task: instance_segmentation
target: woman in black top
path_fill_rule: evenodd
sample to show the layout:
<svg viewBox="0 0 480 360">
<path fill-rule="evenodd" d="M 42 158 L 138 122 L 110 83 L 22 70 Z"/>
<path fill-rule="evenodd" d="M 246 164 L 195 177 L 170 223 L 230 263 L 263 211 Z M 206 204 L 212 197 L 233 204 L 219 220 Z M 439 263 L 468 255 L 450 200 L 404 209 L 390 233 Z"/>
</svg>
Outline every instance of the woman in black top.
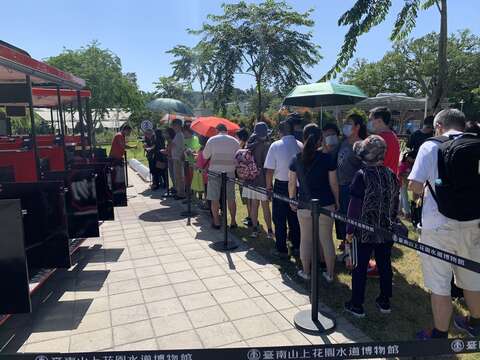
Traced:
<svg viewBox="0 0 480 360">
<path fill-rule="evenodd" d="M 312 224 L 311 211 L 307 207 L 311 199 L 318 199 L 322 207 L 329 210 L 337 210 L 339 205 L 338 192 L 339 194 L 336 170 L 336 163 L 330 154 L 319 150 L 322 144 L 322 132 L 316 124 L 309 124 L 304 129 L 304 150 L 294 158 L 290 166 L 289 179 L 289 197 L 297 199 L 297 180 L 299 184 L 298 191 L 298 198 L 300 205 L 297 214 L 301 231 L 300 253 L 303 269 L 298 272 L 299 276 L 305 279 L 310 278 L 312 254 Z M 329 282 L 333 281 L 334 276 L 335 256 L 332 233 L 333 225 L 333 219 L 324 215 L 319 216 L 319 238 L 314 241 L 320 241 L 320 247 L 327 266 L 327 271 L 323 273 L 323 277 Z"/>
</svg>

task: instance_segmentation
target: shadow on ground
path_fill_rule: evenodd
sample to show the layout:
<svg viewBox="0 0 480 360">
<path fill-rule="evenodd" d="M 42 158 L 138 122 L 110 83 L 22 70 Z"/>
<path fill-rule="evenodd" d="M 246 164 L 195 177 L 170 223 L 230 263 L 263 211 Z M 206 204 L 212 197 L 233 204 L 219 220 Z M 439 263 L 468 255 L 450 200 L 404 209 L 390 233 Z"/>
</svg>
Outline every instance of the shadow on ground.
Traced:
<svg viewBox="0 0 480 360">
<path fill-rule="evenodd" d="M 28 314 L 15 314 L 0 327 L 0 352 L 13 353 L 18 351 L 32 335 L 37 336 L 43 340 L 59 338 L 58 332 L 76 330 L 95 299 L 89 297 L 89 292 L 98 292 L 104 285 L 110 270 L 84 270 L 88 263 L 116 262 L 124 249 L 103 249 L 99 244 L 89 248 L 81 247 L 74 257 L 75 266 L 69 270 L 59 268 L 32 297 L 32 312 Z"/>
</svg>

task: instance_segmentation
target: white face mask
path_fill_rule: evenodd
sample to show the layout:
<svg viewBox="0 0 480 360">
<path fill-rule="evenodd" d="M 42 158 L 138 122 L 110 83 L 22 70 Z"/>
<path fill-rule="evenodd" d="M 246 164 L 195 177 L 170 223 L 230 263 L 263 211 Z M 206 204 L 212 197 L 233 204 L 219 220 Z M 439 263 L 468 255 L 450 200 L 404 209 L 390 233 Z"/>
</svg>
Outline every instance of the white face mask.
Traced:
<svg viewBox="0 0 480 360">
<path fill-rule="evenodd" d="M 325 141 L 326 145 L 333 146 L 337 145 L 339 141 L 338 142 L 338 137 L 335 135 L 330 135 L 325 138 Z"/>
<path fill-rule="evenodd" d="M 372 119 L 371 121 L 370 119 L 367 123 L 367 129 L 369 133 L 375 133 L 375 129 L 373 123 Z"/>
<path fill-rule="evenodd" d="M 342 131 L 344 135 L 344 136 L 349 137 L 352 133 L 353 125 L 346 124 L 345 126 L 344 124 Z"/>
</svg>

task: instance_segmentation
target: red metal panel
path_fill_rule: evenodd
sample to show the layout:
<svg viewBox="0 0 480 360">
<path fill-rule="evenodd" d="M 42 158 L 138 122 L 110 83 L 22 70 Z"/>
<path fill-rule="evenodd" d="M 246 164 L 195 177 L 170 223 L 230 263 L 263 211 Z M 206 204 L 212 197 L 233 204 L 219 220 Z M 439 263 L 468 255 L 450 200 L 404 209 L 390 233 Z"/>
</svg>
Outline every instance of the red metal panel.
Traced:
<svg viewBox="0 0 480 360">
<path fill-rule="evenodd" d="M 15 178 L 15 182 L 34 182 L 38 181 L 35 158 L 33 150 L 0 150 L 0 167 L 6 167 L 11 166 L 14 168 Z"/>
<path fill-rule="evenodd" d="M 0 45 L 0 57 L 10 62 L 32 70 L 38 72 L 46 74 L 57 78 L 61 81 L 66 81 L 74 84 L 79 87 L 85 87 L 85 81 L 69 73 L 64 72 L 54 67 L 40 61 L 34 59 L 24 54 L 14 50 L 4 45 Z M 24 75 L 22 75 L 23 78 L 17 79 L 24 81 Z M 14 79 L 8 79 L 11 80 L 16 80 Z"/>
</svg>

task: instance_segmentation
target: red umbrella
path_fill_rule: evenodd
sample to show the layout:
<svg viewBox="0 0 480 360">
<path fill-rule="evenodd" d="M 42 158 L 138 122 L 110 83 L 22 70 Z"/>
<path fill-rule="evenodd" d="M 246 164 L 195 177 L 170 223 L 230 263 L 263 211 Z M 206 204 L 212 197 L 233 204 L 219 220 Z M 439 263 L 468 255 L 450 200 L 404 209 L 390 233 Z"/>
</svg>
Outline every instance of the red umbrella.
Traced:
<svg viewBox="0 0 480 360">
<path fill-rule="evenodd" d="M 197 117 L 196 121 L 193 121 L 191 125 L 191 129 L 196 133 L 203 136 L 207 137 L 211 137 L 216 135 L 219 133 L 216 129 L 217 125 L 224 124 L 227 128 L 228 134 L 234 136 L 236 131 L 240 129 L 239 125 L 236 124 L 226 119 L 217 117 Z"/>
</svg>

